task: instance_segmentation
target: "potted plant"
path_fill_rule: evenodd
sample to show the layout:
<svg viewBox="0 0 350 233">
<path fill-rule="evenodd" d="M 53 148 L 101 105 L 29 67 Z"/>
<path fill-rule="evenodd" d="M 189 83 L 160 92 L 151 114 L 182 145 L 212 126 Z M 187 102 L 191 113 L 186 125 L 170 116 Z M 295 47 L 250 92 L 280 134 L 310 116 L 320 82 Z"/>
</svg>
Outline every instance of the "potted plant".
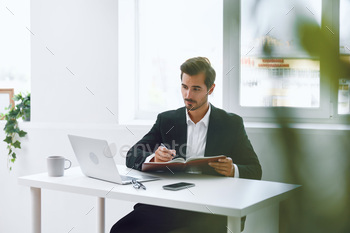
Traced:
<svg viewBox="0 0 350 233">
<path fill-rule="evenodd" d="M 30 93 L 24 96 L 20 93 L 13 97 L 14 102 L 20 102 L 14 106 L 10 105 L 8 109 L 7 107 L 8 112 L 2 115 L 5 117 L 6 123 L 4 129 L 6 137 L 3 141 L 7 143 L 8 154 L 8 165 L 10 170 L 12 170 L 12 168 L 9 164 L 15 162 L 17 157 L 15 151 L 21 148 L 21 143 L 19 139 L 27 134 L 27 132 L 20 130 L 17 119 L 21 118 L 25 121 L 30 121 Z"/>
</svg>

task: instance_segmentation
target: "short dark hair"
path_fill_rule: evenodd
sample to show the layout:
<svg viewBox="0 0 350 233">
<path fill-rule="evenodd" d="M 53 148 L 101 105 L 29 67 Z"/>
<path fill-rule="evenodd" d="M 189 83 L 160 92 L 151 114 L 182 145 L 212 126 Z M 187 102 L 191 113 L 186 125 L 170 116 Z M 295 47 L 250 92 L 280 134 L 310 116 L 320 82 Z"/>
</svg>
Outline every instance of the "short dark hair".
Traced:
<svg viewBox="0 0 350 233">
<path fill-rule="evenodd" d="M 205 83 L 207 87 L 208 91 L 214 83 L 216 75 L 215 71 L 212 67 L 210 62 L 208 58 L 204 57 L 195 57 L 187 60 L 182 64 L 180 68 L 181 72 L 181 81 L 182 79 L 183 73 L 185 73 L 191 76 L 196 75 L 202 72 L 205 74 Z"/>
</svg>

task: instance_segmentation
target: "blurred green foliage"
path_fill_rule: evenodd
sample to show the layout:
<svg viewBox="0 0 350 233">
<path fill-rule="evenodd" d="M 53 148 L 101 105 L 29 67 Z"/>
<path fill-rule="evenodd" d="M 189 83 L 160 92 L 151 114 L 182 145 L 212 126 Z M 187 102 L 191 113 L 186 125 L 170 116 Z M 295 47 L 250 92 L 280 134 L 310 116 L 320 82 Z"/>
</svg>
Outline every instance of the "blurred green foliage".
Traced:
<svg viewBox="0 0 350 233">
<path fill-rule="evenodd" d="M 10 106 L 7 108 L 8 112 L 2 115 L 6 121 L 5 125 L 4 130 L 6 137 L 3 141 L 7 143 L 8 155 L 8 165 L 10 170 L 12 170 L 10 163 L 14 163 L 16 161 L 17 157 L 16 153 L 16 149 L 21 149 L 21 143 L 19 140 L 19 138 L 25 137 L 27 133 L 19 128 L 19 125 L 17 120 L 21 118 L 26 121 L 30 121 L 30 93 L 24 96 L 20 93 L 13 97 L 14 102 L 20 102 L 14 106 Z"/>
<path fill-rule="evenodd" d="M 281 223 L 280 232 L 287 233 L 350 233 L 350 135 L 348 130 L 342 131 L 344 140 L 340 140 L 336 145 L 332 144 L 328 145 L 329 149 L 322 154 L 314 154 L 304 148 L 308 146 L 304 141 L 304 137 L 300 134 L 300 130 L 290 127 L 292 122 L 287 118 L 280 117 L 280 110 L 277 108 L 271 108 L 276 118 L 275 119 L 281 128 L 280 133 L 280 142 L 284 148 L 284 159 L 288 165 L 285 171 L 288 182 L 302 185 L 302 189 L 296 194 L 294 198 L 283 203 L 281 210 Z M 328 28 L 321 27 L 316 23 L 301 17 L 295 22 L 295 32 L 298 37 L 303 48 L 313 57 L 319 57 L 324 83 L 330 88 L 337 89 L 340 77 L 346 77 L 350 78 L 350 63 L 341 59 L 339 53 L 339 38 Z M 264 49 L 265 54 L 270 54 L 274 49 L 265 44 Z M 293 108 L 282 110 L 289 111 L 291 119 L 293 115 Z M 332 25 L 329 23 L 323 21 L 323 25 Z M 345 123 L 349 125 L 349 120 Z"/>
</svg>

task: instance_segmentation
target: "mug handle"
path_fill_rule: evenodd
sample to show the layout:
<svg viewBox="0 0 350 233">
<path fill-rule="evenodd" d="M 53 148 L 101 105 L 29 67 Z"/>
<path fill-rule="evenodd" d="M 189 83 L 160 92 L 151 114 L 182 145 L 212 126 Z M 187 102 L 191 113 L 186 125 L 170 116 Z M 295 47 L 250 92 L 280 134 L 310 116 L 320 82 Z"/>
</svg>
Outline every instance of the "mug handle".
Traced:
<svg viewBox="0 0 350 233">
<path fill-rule="evenodd" d="M 69 166 L 64 168 L 66 170 L 70 168 L 72 163 L 71 162 L 70 160 L 66 159 L 64 160 L 69 162 Z"/>
</svg>

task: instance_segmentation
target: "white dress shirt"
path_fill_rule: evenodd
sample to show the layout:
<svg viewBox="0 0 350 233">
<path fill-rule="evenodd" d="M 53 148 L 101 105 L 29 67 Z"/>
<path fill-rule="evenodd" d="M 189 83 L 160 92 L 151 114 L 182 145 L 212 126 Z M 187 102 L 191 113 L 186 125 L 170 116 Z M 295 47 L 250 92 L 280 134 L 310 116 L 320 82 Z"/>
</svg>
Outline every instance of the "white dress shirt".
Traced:
<svg viewBox="0 0 350 233">
<path fill-rule="evenodd" d="M 206 145 L 207 133 L 209 121 L 209 118 L 211 110 L 211 106 L 209 104 L 209 109 L 205 115 L 199 122 L 195 123 L 192 121 L 187 110 L 186 112 L 187 134 L 186 160 L 187 159 L 193 157 L 204 157 L 205 149 Z"/>
<path fill-rule="evenodd" d="M 187 134 L 186 160 L 187 159 L 191 157 L 204 157 L 205 149 L 206 145 L 207 133 L 209 122 L 209 118 L 211 111 L 211 107 L 209 104 L 209 109 L 205 115 L 199 122 L 195 123 L 192 121 L 187 110 L 186 112 Z M 236 164 L 233 164 L 235 169 L 234 176 L 238 178 L 239 177 L 239 173 L 238 168 Z M 154 159 L 155 154 L 152 154 L 146 158 L 145 162 L 149 162 L 153 157 Z M 191 172 L 195 172 L 197 173 L 199 171 L 189 171 Z"/>
</svg>

